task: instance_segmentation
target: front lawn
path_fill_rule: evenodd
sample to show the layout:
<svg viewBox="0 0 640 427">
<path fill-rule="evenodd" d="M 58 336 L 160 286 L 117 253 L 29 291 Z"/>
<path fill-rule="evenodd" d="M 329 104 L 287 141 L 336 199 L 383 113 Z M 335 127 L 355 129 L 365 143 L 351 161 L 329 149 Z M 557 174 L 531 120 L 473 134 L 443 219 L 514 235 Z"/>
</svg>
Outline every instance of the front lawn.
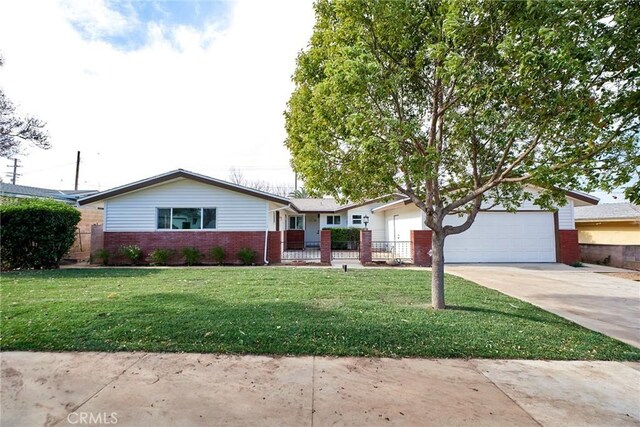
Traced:
<svg viewBox="0 0 640 427">
<path fill-rule="evenodd" d="M 271 268 L 107 269 L 81 269 L 35 272 L 5 273 L 1 274 L 1 350 L 205 352 L 293 355 L 324 355 L 549 359 L 640 360 L 640 350 L 586 329 L 526 303 L 453 276 L 447 276 L 446 295 L 449 310 L 431 311 L 427 271 L 378 269 L 352 270 L 346 273 L 335 269 Z"/>
</svg>

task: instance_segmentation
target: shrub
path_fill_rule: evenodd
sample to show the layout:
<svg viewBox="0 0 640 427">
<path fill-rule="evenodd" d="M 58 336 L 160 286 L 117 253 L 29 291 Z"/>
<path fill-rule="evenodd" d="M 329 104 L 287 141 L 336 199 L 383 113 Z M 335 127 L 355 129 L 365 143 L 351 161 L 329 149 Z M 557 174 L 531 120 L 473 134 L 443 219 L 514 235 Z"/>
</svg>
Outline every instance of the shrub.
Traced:
<svg viewBox="0 0 640 427">
<path fill-rule="evenodd" d="M 183 248 L 182 252 L 185 258 L 185 261 L 186 265 L 190 266 L 198 264 L 201 258 L 202 258 L 202 254 L 197 248 L 193 247 L 186 247 L 184 248 Z"/>
<path fill-rule="evenodd" d="M 58 268 L 60 261 L 73 245 L 76 235 L 76 226 L 80 220 L 80 211 L 62 202 L 42 199 L 21 199 L 4 202 L 0 206 L 0 238 L 1 244 L 0 255 L 2 269 L 23 269 L 27 268 L 46 269 Z"/>
<path fill-rule="evenodd" d="M 93 254 L 93 259 L 96 260 L 100 260 L 100 262 L 104 265 L 109 265 L 110 253 L 108 250 L 104 249 L 97 249 Z"/>
<path fill-rule="evenodd" d="M 214 246 L 210 251 L 210 255 L 213 260 L 218 264 L 222 264 L 226 258 L 226 254 L 224 250 L 221 246 Z"/>
<path fill-rule="evenodd" d="M 167 265 L 168 261 L 170 257 L 174 251 L 167 249 L 156 249 L 150 253 L 149 257 L 151 261 L 154 265 Z"/>
<path fill-rule="evenodd" d="M 238 251 L 237 256 L 240 260 L 243 265 L 250 265 L 254 264 L 256 259 L 258 255 L 258 253 L 250 248 L 243 248 Z"/>
<path fill-rule="evenodd" d="M 124 245 L 119 247 L 119 253 L 129 260 L 135 266 L 142 258 L 143 254 L 141 248 L 136 245 Z"/>
</svg>

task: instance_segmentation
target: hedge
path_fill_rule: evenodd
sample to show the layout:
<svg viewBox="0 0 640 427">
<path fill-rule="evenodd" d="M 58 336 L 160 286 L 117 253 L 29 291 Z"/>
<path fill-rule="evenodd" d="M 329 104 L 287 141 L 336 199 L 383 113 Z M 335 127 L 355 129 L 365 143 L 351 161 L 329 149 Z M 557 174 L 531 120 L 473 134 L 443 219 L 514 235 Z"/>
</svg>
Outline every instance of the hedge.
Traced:
<svg viewBox="0 0 640 427">
<path fill-rule="evenodd" d="M 0 256 L 2 269 L 49 269 L 58 268 L 61 260 L 75 242 L 76 226 L 80 220 L 81 214 L 77 209 L 62 202 L 46 199 L 17 199 L 9 201 L 5 199 L 0 206 Z"/>
<path fill-rule="evenodd" d="M 342 250 L 353 249 L 358 246 L 355 242 L 360 242 L 360 233 L 361 229 L 357 228 L 333 228 L 327 227 L 322 230 L 331 230 L 331 248 L 334 250 Z"/>
</svg>

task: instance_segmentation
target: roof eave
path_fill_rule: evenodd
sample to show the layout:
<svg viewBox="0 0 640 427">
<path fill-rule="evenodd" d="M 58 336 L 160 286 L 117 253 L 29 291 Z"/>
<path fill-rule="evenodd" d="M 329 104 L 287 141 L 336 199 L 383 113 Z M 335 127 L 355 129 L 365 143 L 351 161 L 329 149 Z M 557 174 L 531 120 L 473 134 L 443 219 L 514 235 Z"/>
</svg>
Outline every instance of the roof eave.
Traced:
<svg viewBox="0 0 640 427">
<path fill-rule="evenodd" d="M 118 196 L 180 178 L 189 179 L 206 184 L 218 187 L 282 204 L 290 204 L 289 199 L 230 183 L 212 178 L 207 177 L 180 169 L 160 175 L 108 190 L 86 197 L 79 199 L 78 204 L 82 206 Z"/>
</svg>

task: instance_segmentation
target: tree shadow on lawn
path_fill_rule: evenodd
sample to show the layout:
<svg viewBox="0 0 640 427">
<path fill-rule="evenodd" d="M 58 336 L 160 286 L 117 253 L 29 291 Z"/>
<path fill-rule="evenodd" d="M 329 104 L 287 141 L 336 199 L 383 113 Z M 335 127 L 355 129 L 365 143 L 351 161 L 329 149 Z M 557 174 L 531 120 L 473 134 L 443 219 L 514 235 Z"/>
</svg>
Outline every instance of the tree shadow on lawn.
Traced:
<svg viewBox="0 0 640 427">
<path fill-rule="evenodd" d="M 544 344 L 547 348 L 560 346 L 565 338 L 572 334 L 589 333 L 567 325 L 572 323 L 551 315 L 547 318 L 517 315 L 483 308 L 458 306 L 447 312 L 407 311 L 368 313 L 349 307 L 321 307 L 310 302 L 276 301 L 223 301 L 215 297 L 196 294 L 155 293 L 121 300 L 102 309 L 109 311 L 90 312 L 65 341 L 73 343 L 72 348 L 54 348 L 60 350 L 188 352 L 287 355 L 317 355 L 397 357 L 401 356 L 428 357 L 549 358 L 536 339 L 511 337 L 509 333 L 514 324 L 508 319 L 492 324 L 496 315 L 519 318 L 521 322 L 544 322 L 549 330 Z M 589 358 L 588 352 L 577 350 L 559 356 L 564 359 Z M 594 344 L 611 346 L 610 352 L 618 351 L 606 337 L 596 337 Z M 464 310 L 474 316 L 465 320 L 454 314 Z"/>
<path fill-rule="evenodd" d="M 532 315 L 530 314 L 524 315 L 516 313 L 497 310 L 481 307 L 458 305 L 446 305 L 447 310 L 468 312 L 473 313 L 483 313 L 493 315 L 505 316 L 536 322 L 547 324 L 551 324 L 564 325 L 572 323 L 572 322 L 538 308 L 536 308 L 536 312 L 540 309 L 542 316 Z"/>
</svg>

